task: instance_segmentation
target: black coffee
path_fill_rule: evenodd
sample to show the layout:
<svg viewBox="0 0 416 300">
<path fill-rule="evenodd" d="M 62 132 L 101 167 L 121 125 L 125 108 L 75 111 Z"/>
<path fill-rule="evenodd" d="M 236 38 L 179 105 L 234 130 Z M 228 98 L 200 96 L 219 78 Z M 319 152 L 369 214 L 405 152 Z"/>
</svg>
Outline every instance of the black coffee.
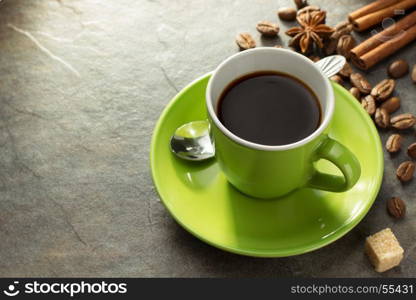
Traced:
<svg viewBox="0 0 416 300">
<path fill-rule="evenodd" d="M 315 94 L 308 86 L 298 79 L 286 74 L 270 71 L 263 71 L 246 75 L 232 82 L 223 92 L 218 103 L 218 117 L 226 128 L 239 137 L 252 142 L 265 145 L 283 145 L 293 143 L 307 137 L 319 127 L 321 120 L 321 110 L 319 102 Z"/>
</svg>

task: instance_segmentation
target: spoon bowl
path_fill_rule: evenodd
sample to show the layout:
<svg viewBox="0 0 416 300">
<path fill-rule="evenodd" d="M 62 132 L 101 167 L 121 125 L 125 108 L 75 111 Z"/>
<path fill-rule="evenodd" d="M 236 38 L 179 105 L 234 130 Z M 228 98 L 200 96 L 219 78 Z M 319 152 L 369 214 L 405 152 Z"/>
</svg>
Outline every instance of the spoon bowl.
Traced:
<svg viewBox="0 0 416 300">
<path fill-rule="evenodd" d="M 180 158 L 192 161 L 200 161 L 215 157 L 215 151 L 214 142 L 211 136 L 210 129 L 210 123 L 206 120 L 201 121 L 195 121 L 187 123 L 177 128 L 171 139 L 170 144 L 171 151 Z"/>
</svg>

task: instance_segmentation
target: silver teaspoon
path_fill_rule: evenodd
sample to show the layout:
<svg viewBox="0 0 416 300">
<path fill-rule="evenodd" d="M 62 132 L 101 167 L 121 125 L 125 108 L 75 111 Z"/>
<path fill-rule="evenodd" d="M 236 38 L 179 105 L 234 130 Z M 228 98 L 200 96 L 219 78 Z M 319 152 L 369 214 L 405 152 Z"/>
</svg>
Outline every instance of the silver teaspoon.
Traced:
<svg viewBox="0 0 416 300">
<path fill-rule="evenodd" d="M 315 64 L 321 72 L 324 75 L 329 78 L 337 74 L 344 66 L 346 62 L 346 61 L 345 57 L 340 55 L 332 55 L 334 56 L 329 56 L 322 59 L 316 62 L 315 63 Z"/>
<path fill-rule="evenodd" d="M 206 120 L 201 121 L 195 121 L 187 123 L 177 128 L 171 139 L 170 144 L 171 151 L 177 156 L 182 159 L 193 161 L 201 161 L 206 160 L 215 156 L 215 150 L 214 141 L 211 135 L 209 122 Z M 333 55 L 324 58 L 314 63 L 322 73 L 324 75 L 329 78 L 338 73 L 344 66 L 346 62 L 345 56 L 337 55 Z"/>
<path fill-rule="evenodd" d="M 215 154 L 214 140 L 211 138 L 210 125 L 206 119 L 202 121 L 195 121 L 187 123 L 177 128 L 171 139 L 170 144 L 171 151 L 179 157 L 186 160 L 196 161 L 200 161 L 212 158 Z"/>
</svg>

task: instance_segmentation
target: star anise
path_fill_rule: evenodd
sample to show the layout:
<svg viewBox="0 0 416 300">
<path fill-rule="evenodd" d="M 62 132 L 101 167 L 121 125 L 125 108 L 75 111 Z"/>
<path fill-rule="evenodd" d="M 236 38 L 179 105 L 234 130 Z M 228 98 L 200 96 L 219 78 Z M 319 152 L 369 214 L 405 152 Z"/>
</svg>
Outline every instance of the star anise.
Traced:
<svg viewBox="0 0 416 300">
<path fill-rule="evenodd" d="M 302 53 L 306 53 L 309 48 L 314 44 L 320 48 L 323 48 L 323 39 L 329 36 L 334 30 L 334 29 L 322 23 L 325 18 L 325 11 L 319 11 L 313 13 L 307 12 L 300 17 L 297 17 L 297 21 L 300 26 L 291 28 L 285 32 L 286 34 L 292 37 L 289 45 L 293 47 L 298 45 Z"/>
</svg>

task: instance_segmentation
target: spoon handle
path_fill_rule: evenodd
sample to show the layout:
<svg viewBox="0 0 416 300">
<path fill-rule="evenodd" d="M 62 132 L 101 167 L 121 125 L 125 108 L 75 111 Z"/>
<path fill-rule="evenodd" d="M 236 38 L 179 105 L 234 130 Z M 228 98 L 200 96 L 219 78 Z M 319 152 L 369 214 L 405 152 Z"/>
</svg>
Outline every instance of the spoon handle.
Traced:
<svg viewBox="0 0 416 300">
<path fill-rule="evenodd" d="M 332 56 L 326 57 L 316 62 L 315 63 L 315 64 L 320 70 L 323 74 L 329 78 L 338 73 L 344 66 L 346 62 L 346 60 L 344 56 L 338 55 L 334 55 Z"/>
</svg>

